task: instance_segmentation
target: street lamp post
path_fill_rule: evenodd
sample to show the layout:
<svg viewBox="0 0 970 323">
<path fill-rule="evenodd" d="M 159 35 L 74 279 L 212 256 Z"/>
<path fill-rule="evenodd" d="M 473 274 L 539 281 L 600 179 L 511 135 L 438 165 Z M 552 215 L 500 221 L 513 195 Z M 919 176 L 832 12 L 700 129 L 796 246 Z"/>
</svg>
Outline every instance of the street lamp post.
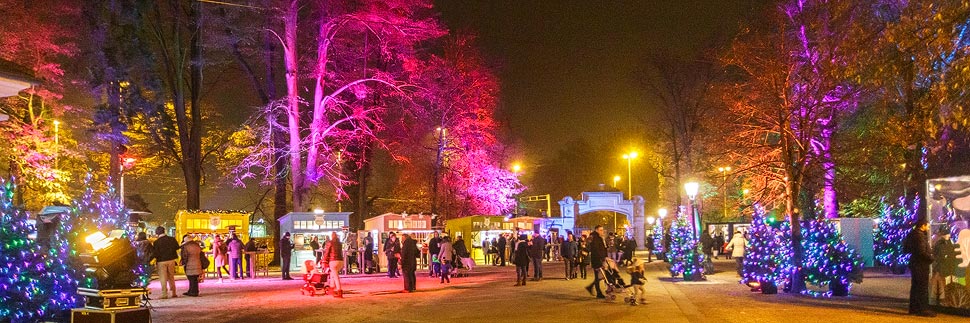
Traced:
<svg viewBox="0 0 970 323">
<path fill-rule="evenodd" d="M 727 201 L 728 195 L 728 189 L 726 184 L 726 180 L 728 173 L 733 169 L 729 167 L 719 167 L 718 170 L 722 175 L 723 197 L 722 207 L 723 209 L 723 218 L 725 221 L 728 217 Z"/>
<path fill-rule="evenodd" d="M 623 158 L 628 161 L 628 198 L 632 201 L 632 160 L 637 158 L 638 154 L 635 150 L 631 152 L 623 155 Z"/>
<path fill-rule="evenodd" d="M 695 182 L 689 182 L 684 184 L 684 188 L 689 200 L 690 206 L 690 212 L 691 220 L 695 238 L 699 238 L 700 221 L 696 203 L 696 199 L 699 189 L 699 183 Z"/>
<path fill-rule="evenodd" d="M 621 177 L 619 175 L 615 175 L 613 178 L 613 187 L 616 188 L 617 188 L 617 182 L 620 181 Z M 617 229 L 616 222 L 617 216 L 617 212 L 615 211 L 613 211 L 613 219 L 614 227 L 614 231 L 615 233 Z"/>
</svg>

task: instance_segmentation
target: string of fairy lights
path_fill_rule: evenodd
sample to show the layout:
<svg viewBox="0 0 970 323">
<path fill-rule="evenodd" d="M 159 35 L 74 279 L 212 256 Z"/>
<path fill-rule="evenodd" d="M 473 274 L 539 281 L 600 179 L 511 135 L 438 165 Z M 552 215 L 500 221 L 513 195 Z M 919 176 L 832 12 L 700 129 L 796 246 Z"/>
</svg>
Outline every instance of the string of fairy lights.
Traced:
<svg viewBox="0 0 970 323">
<path fill-rule="evenodd" d="M 670 249 L 668 253 L 670 260 L 669 270 L 672 277 L 682 276 L 686 279 L 703 279 L 704 270 L 703 265 L 705 258 L 698 240 L 693 231 L 693 224 L 683 214 L 678 214 L 670 229 Z"/>
<path fill-rule="evenodd" d="M 64 319 L 71 308 L 80 307 L 82 300 L 77 294 L 78 286 L 96 288 L 96 280 L 85 275 L 78 258 L 79 252 L 82 248 L 83 236 L 95 230 L 104 231 L 127 227 L 127 215 L 114 189 L 110 185 L 104 194 L 95 194 L 92 177 L 89 173 L 84 182 L 86 189 L 80 198 L 72 203 L 71 212 L 60 218 L 45 246 L 28 236 L 36 230 L 28 221 L 31 215 L 14 205 L 15 184 L 0 178 L 0 262 L 5 265 L 0 267 L 0 300 L 0 318 L 8 318 L 14 323 Z"/>
<path fill-rule="evenodd" d="M 881 263 L 892 268 L 904 267 L 909 264 L 910 254 L 904 252 L 902 246 L 902 242 L 915 224 L 917 218 L 916 209 L 920 202 L 918 196 L 913 202 L 913 207 L 907 207 L 904 197 L 900 197 L 898 203 L 894 205 L 882 201 L 880 210 L 879 221 L 875 237 L 875 258 Z"/>
<path fill-rule="evenodd" d="M 751 225 L 748 230 L 748 249 L 743 261 L 743 271 L 742 284 L 756 282 L 763 286 L 769 283 L 776 287 L 787 285 L 795 269 L 792 265 L 791 228 L 790 223 L 786 221 L 777 221 L 772 217 L 768 217 L 763 207 L 755 203 Z"/>
</svg>

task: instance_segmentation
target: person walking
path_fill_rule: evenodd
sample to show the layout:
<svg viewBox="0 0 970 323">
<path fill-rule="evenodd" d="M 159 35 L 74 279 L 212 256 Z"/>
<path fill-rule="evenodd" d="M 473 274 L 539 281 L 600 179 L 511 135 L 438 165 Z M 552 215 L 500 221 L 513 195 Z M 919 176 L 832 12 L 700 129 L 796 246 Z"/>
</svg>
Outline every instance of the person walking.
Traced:
<svg viewBox="0 0 970 323">
<path fill-rule="evenodd" d="M 403 234 L 401 256 L 401 268 L 404 278 L 404 284 L 405 288 L 403 292 L 410 293 L 416 291 L 416 277 L 417 263 L 420 256 L 420 252 L 417 246 L 417 242 L 407 234 Z"/>
<path fill-rule="evenodd" d="M 484 264 L 488 264 L 490 259 L 490 244 L 488 239 L 483 237 L 482 242 L 482 251 L 484 258 Z"/>
<path fill-rule="evenodd" d="M 582 279 L 585 280 L 587 276 L 587 267 L 590 264 L 589 253 L 587 246 L 588 237 L 584 236 L 580 238 L 578 243 L 577 254 L 577 261 L 579 268 L 579 274 Z"/>
<path fill-rule="evenodd" d="M 399 258 L 401 250 L 401 243 L 397 240 L 396 236 L 392 231 L 389 235 L 384 245 L 384 251 L 388 264 L 388 278 L 394 278 L 398 277 L 397 274 Z"/>
<path fill-rule="evenodd" d="M 575 278 L 575 260 L 578 246 L 572 231 L 567 231 L 567 235 L 565 241 L 562 242 L 560 246 L 560 255 L 564 263 L 565 275 L 565 279 L 568 280 Z"/>
<path fill-rule="evenodd" d="M 367 273 L 374 272 L 380 272 L 375 269 L 374 254 L 375 254 L 373 237 L 369 231 L 367 235 L 364 239 L 363 255 L 365 271 L 363 271 Z"/>
<path fill-rule="evenodd" d="M 255 263 L 253 258 L 254 252 L 258 251 L 255 241 L 251 236 L 245 246 L 246 255 L 245 253 L 246 271 L 245 276 L 248 278 L 254 278 L 255 272 Z"/>
<path fill-rule="evenodd" d="M 745 249 L 747 245 L 747 241 L 744 236 L 740 231 L 736 231 L 733 237 L 726 247 L 726 251 L 730 251 L 731 256 L 736 262 L 736 267 L 737 273 L 739 277 L 743 277 L 743 262 L 745 255 Z"/>
<path fill-rule="evenodd" d="M 507 241 L 506 237 L 503 233 L 502 235 L 500 235 L 497 242 L 497 246 L 498 254 L 497 254 L 499 261 L 499 266 L 505 266 L 506 262 L 506 258 L 505 254 L 507 246 Z"/>
<path fill-rule="evenodd" d="M 243 278 L 242 257 L 245 246 L 241 240 L 237 237 L 235 233 L 232 233 L 229 240 L 227 242 L 228 257 L 230 266 L 229 267 L 231 274 L 231 278 L 234 280 Z"/>
<path fill-rule="evenodd" d="M 726 259 L 730 260 L 731 258 L 730 254 L 724 252 L 726 242 L 723 233 L 719 232 L 714 236 L 713 246 L 717 249 L 718 253 L 715 257 L 717 260 L 720 254 L 725 254 Z"/>
<path fill-rule="evenodd" d="M 156 264 L 158 272 L 161 289 L 161 299 L 169 298 L 170 294 L 174 299 L 177 295 L 174 278 L 176 263 L 178 256 L 178 249 L 181 247 L 176 239 L 165 234 L 165 228 L 161 226 L 157 226 L 155 232 L 158 237 L 153 244 L 153 252 L 156 260 Z M 171 291 L 169 295 L 169 288 Z"/>
<path fill-rule="evenodd" d="M 528 273 L 528 267 L 531 260 L 528 252 L 529 246 L 528 238 L 526 234 L 521 234 L 518 238 L 515 249 L 516 250 L 512 255 L 512 262 L 516 267 L 517 281 L 514 286 L 522 286 L 526 285 L 526 280 Z"/>
<path fill-rule="evenodd" d="M 428 260 L 431 264 L 429 270 L 429 277 L 435 277 L 440 270 L 440 260 L 435 262 L 435 259 L 440 252 L 439 244 L 441 239 L 439 235 L 438 231 L 434 231 L 427 241 L 428 248 L 429 260 Z"/>
<path fill-rule="evenodd" d="M 611 259 L 617 260 L 617 259 L 616 255 L 618 251 L 617 252 L 615 241 L 615 235 L 612 231 L 607 235 L 609 236 L 604 237 L 606 244 L 608 255 L 608 257 L 613 258 Z"/>
<path fill-rule="evenodd" d="M 204 274 L 205 270 L 202 258 L 206 256 L 203 254 L 201 245 L 196 241 L 191 239 L 190 235 L 183 235 L 183 243 L 181 246 L 181 263 L 184 267 L 184 272 L 189 283 L 189 290 L 182 295 L 194 297 L 199 296 L 199 277 Z"/>
<path fill-rule="evenodd" d="M 596 291 L 595 297 L 599 299 L 605 299 L 600 286 L 600 281 L 604 279 L 603 274 L 601 269 L 604 261 L 607 256 L 607 251 L 606 242 L 603 237 L 605 231 L 601 225 L 597 225 L 589 237 L 589 241 L 587 245 L 590 253 L 590 261 L 594 274 L 594 281 L 585 289 L 592 295 L 594 286 Z"/>
<path fill-rule="evenodd" d="M 290 232 L 286 232 L 280 240 L 278 245 L 279 251 L 281 258 L 281 268 L 282 280 L 294 280 L 290 275 L 290 264 L 292 253 L 294 246 L 290 239 Z"/>
<path fill-rule="evenodd" d="M 648 252 L 648 263 L 652 263 L 652 257 L 656 246 L 654 240 L 655 236 L 652 234 L 647 237 L 647 238 L 645 242 L 645 246 Z"/>
<path fill-rule="evenodd" d="M 631 276 L 631 286 L 633 290 L 633 298 L 630 305 L 646 304 L 645 295 L 645 289 L 644 287 L 646 282 L 644 265 L 642 261 L 636 258 L 634 258 L 631 263 L 633 264 L 629 267 L 629 273 Z"/>
<path fill-rule="evenodd" d="M 453 243 L 453 247 L 456 255 L 462 258 L 470 258 L 470 253 L 469 253 L 462 236 L 458 235 Z"/>
<path fill-rule="evenodd" d="M 542 263 L 545 251 L 545 240 L 538 232 L 534 232 L 531 242 L 529 243 L 528 252 L 532 262 L 533 270 L 533 281 L 539 281 L 543 278 Z"/>
<path fill-rule="evenodd" d="M 222 239 L 221 235 L 216 234 L 213 239 L 212 245 L 212 249 L 215 266 L 218 276 L 220 284 L 223 282 L 223 271 L 226 271 L 227 276 L 231 276 L 231 275 L 227 267 L 228 263 L 228 248 L 225 241 Z"/>
<path fill-rule="evenodd" d="M 701 234 L 700 238 L 700 242 L 702 246 L 702 252 L 706 255 L 708 259 L 713 259 L 713 251 L 716 247 L 715 240 L 710 234 L 708 230 L 704 230 Z"/>
<path fill-rule="evenodd" d="M 330 279 L 333 283 L 333 297 L 338 298 L 342 298 L 342 287 L 340 277 L 340 272 L 343 268 L 344 264 L 343 251 L 342 244 L 338 237 L 336 232 L 331 232 L 331 236 L 322 257 L 324 262 L 330 270 Z"/>
<path fill-rule="evenodd" d="M 911 284 L 909 302 L 909 314 L 928 317 L 933 317 L 937 315 L 929 310 L 929 286 L 930 266 L 934 260 L 934 256 L 929 246 L 928 237 L 929 223 L 924 219 L 920 219 L 915 226 L 905 238 L 903 251 L 912 255 L 908 266 L 911 272 Z"/>
<path fill-rule="evenodd" d="M 634 239 L 626 238 L 624 245 L 623 256 L 623 261 L 625 265 L 632 265 L 633 263 L 634 253 L 637 247 L 637 243 Z"/>
<path fill-rule="evenodd" d="M 317 236 L 313 236 L 312 241 L 311 239 L 310 245 L 311 249 L 314 254 L 316 263 L 319 263 L 322 257 L 323 251 L 320 244 L 319 240 Z"/>
<path fill-rule="evenodd" d="M 153 270 L 152 271 L 151 261 L 155 258 L 152 243 L 147 238 L 147 234 L 144 232 L 138 232 L 135 243 L 136 254 L 138 261 L 137 265 L 138 273 L 138 286 L 141 287 L 148 288 Z"/>
<path fill-rule="evenodd" d="M 439 251 L 438 258 L 441 263 L 441 270 L 438 274 L 440 277 L 440 283 L 450 282 L 450 273 L 453 261 L 454 261 L 454 249 L 451 242 L 450 237 L 446 236 L 440 239 L 439 247 Z"/>
</svg>

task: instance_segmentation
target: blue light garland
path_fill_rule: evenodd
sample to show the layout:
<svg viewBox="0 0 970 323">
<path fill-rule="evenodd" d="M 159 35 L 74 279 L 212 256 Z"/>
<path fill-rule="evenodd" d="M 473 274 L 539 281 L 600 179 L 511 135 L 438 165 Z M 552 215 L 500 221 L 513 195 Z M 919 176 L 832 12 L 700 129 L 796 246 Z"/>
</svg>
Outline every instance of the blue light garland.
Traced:
<svg viewBox="0 0 970 323">
<path fill-rule="evenodd" d="M 788 284 L 795 268 L 792 263 L 793 255 L 791 244 L 791 227 L 789 221 L 776 221 L 772 218 L 766 216 L 766 212 L 761 205 L 755 204 L 751 225 L 748 229 L 748 246 L 744 258 L 742 283 L 757 282 L 762 285 L 772 283 L 777 287 L 782 287 Z"/>
<path fill-rule="evenodd" d="M 668 252 L 669 268 L 672 277 L 676 277 L 682 274 L 685 279 L 696 278 L 698 277 L 703 279 L 704 275 L 703 267 L 704 255 L 698 240 L 694 235 L 692 229 L 692 224 L 688 219 L 679 212 L 675 220 L 672 224 L 669 233 L 671 238 L 670 249 Z"/>
<path fill-rule="evenodd" d="M 913 202 L 913 207 L 907 207 L 904 197 L 900 197 L 897 205 L 891 205 L 883 201 L 881 204 L 879 221 L 875 236 L 875 258 L 881 263 L 887 266 L 895 268 L 904 267 L 909 264 L 910 254 L 903 252 L 902 243 L 915 224 L 917 217 L 915 210 L 918 206 L 920 202 L 918 196 Z"/>
<path fill-rule="evenodd" d="M 802 272 L 805 276 L 806 283 L 821 287 L 830 287 L 830 290 L 822 292 L 807 289 L 801 293 L 808 295 L 828 297 L 832 295 L 831 284 L 835 281 L 851 289 L 851 282 L 861 282 L 862 260 L 843 240 L 834 223 L 826 220 L 811 220 L 802 222 L 802 246 L 804 254 L 802 268 Z"/>
</svg>

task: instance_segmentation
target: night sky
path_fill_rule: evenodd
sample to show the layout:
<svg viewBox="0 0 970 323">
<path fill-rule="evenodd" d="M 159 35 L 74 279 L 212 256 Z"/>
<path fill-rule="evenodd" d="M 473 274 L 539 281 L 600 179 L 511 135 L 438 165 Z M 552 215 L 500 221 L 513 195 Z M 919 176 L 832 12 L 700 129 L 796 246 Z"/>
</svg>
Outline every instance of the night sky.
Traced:
<svg viewBox="0 0 970 323">
<path fill-rule="evenodd" d="M 502 106 L 500 120 L 510 128 L 512 137 L 523 145 L 526 162 L 545 158 L 575 138 L 584 138 L 596 145 L 609 140 L 632 143 L 642 142 L 638 135 L 647 130 L 639 121 L 642 111 L 650 105 L 641 92 L 634 77 L 648 53 L 667 52 L 693 57 L 715 32 L 736 30 L 740 18 L 751 12 L 752 0 L 692 1 L 607 0 L 597 1 L 558 0 L 552 1 L 493 0 L 436 0 L 444 21 L 454 30 L 467 30 L 478 34 L 485 52 L 501 66 Z"/>
</svg>

